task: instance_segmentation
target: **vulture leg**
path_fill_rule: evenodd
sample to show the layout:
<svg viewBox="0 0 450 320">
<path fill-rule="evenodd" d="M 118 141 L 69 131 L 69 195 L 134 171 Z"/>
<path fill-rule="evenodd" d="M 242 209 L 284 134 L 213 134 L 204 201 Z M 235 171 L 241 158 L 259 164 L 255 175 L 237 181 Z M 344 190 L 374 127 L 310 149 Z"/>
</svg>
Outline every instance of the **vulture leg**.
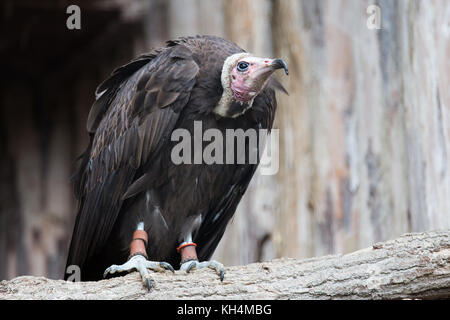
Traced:
<svg viewBox="0 0 450 320">
<path fill-rule="evenodd" d="M 203 268 L 208 267 L 216 271 L 219 276 L 221 281 L 223 281 L 225 272 L 223 264 L 219 262 L 214 260 L 199 262 L 197 256 L 196 249 L 195 249 L 197 245 L 191 241 L 191 237 L 189 235 L 188 241 L 183 242 L 177 249 L 181 256 L 181 263 L 180 270 L 184 270 L 188 273 L 194 269 L 199 269 Z"/>
<path fill-rule="evenodd" d="M 105 277 L 109 274 L 113 274 L 117 272 L 130 272 L 133 270 L 137 270 L 140 274 L 143 282 L 147 287 L 150 292 L 151 286 L 151 281 L 148 269 L 155 271 L 162 272 L 166 270 L 174 271 L 173 267 L 168 262 L 147 261 L 146 247 L 148 242 L 148 236 L 146 231 L 144 231 L 144 224 L 140 222 L 137 229 L 133 234 L 133 238 L 130 245 L 130 254 L 127 262 L 121 265 L 112 265 L 104 271 L 103 277 Z"/>
</svg>

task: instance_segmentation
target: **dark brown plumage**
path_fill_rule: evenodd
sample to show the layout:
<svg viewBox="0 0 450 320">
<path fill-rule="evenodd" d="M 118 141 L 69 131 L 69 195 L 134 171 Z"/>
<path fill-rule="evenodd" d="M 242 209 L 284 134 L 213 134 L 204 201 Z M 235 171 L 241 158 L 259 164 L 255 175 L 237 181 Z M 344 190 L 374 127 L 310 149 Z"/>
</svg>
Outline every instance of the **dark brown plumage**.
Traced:
<svg viewBox="0 0 450 320">
<path fill-rule="evenodd" d="M 144 221 L 150 239 L 147 248 L 149 260 L 170 262 L 174 267 L 179 265 L 180 257 L 176 250 L 187 225 L 192 225 L 192 219 L 201 214 L 201 223 L 193 235 L 193 241 L 197 243 L 198 258 L 205 261 L 212 255 L 253 175 L 257 164 L 221 164 L 175 165 L 170 158 L 172 147 L 177 143 L 170 140 L 174 128 L 185 128 L 192 133 L 194 120 L 202 121 L 203 130 L 214 128 L 221 130 L 241 128 L 268 129 L 272 127 L 276 106 L 274 89 L 283 87 L 271 78 L 261 93 L 255 97 L 252 107 L 241 116 L 234 118 L 219 117 L 212 112 L 222 96 L 221 73 L 224 61 L 229 55 L 244 51 L 232 42 L 214 36 L 195 36 L 168 42 L 166 47 L 154 50 L 115 70 L 112 75 L 96 89 L 97 98 L 88 117 L 87 129 L 91 136 L 91 140 L 74 177 L 75 193 L 79 201 L 79 208 L 66 265 L 80 265 L 82 280 L 100 280 L 104 270 L 112 264 L 121 264 L 127 260 L 129 243 L 138 221 Z M 234 102 L 236 108 L 243 107 Z"/>
</svg>

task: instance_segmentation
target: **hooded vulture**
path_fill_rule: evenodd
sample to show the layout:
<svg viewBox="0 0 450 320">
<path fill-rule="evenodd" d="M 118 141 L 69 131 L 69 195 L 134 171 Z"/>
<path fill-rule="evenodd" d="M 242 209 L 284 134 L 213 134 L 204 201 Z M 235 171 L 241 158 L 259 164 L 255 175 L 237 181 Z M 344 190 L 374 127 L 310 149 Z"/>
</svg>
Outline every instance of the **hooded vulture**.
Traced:
<svg viewBox="0 0 450 320">
<path fill-rule="evenodd" d="M 98 280 L 111 274 L 138 270 L 146 287 L 150 290 L 151 284 L 148 269 L 156 271 L 174 270 L 172 266 L 188 272 L 196 268 L 211 267 L 223 280 L 224 266 L 216 261 L 209 261 L 252 178 L 259 161 L 239 161 L 239 147 L 224 143 L 216 144 L 216 154 L 227 155 L 227 161 L 198 161 L 196 147 L 204 148 L 210 143 L 207 139 L 197 143 L 194 139 L 196 127 L 201 129 L 201 135 L 212 129 L 226 136 L 228 130 L 271 130 L 276 109 L 275 89 L 287 91 L 271 76 L 276 69 L 283 69 L 288 73 L 286 63 L 280 59 L 258 58 L 246 52 L 234 43 L 216 36 L 194 36 L 168 41 L 165 47 L 156 49 L 116 69 L 96 90 L 96 97 L 87 120 L 87 130 L 90 135 L 90 142 L 73 177 L 75 194 L 79 204 L 66 266 L 77 265 L 81 270 L 81 280 Z M 195 147 L 182 149 L 182 162 L 174 159 L 175 149 L 180 147 L 180 136 L 190 135 Z M 262 148 L 259 143 L 254 147 L 247 138 L 241 149 L 245 155 Z"/>
</svg>

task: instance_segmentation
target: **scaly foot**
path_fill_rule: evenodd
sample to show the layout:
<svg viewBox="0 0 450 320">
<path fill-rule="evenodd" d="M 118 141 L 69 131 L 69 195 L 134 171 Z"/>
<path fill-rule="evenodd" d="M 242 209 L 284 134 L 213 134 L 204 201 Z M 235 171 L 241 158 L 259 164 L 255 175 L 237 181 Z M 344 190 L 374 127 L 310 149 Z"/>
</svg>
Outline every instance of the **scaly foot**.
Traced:
<svg viewBox="0 0 450 320">
<path fill-rule="evenodd" d="M 117 272 L 129 272 L 133 270 L 137 270 L 140 274 L 143 282 L 149 292 L 151 288 L 151 284 L 150 275 L 148 269 L 159 272 L 163 272 L 166 270 L 174 271 L 173 267 L 169 263 L 165 262 L 159 262 L 151 261 L 147 260 L 144 256 L 140 255 L 135 255 L 130 258 L 127 262 L 121 265 L 112 265 L 105 270 L 103 277 L 105 277 L 109 274 L 113 274 Z"/>
<path fill-rule="evenodd" d="M 191 270 L 198 269 L 208 267 L 216 271 L 216 272 L 219 276 L 221 281 L 223 281 L 225 272 L 223 264 L 219 262 L 214 260 L 208 261 L 199 262 L 198 260 L 188 260 L 181 265 L 180 270 L 184 270 L 189 274 Z"/>
</svg>

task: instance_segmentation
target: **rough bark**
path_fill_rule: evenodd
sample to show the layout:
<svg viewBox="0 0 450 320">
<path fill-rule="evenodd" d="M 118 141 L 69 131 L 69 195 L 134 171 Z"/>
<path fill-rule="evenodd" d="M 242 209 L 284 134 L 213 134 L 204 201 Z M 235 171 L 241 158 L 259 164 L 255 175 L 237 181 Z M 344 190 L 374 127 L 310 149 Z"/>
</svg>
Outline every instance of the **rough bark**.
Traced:
<svg viewBox="0 0 450 320">
<path fill-rule="evenodd" d="M 284 258 L 265 262 L 227 268 L 224 282 L 220 282 L 216 274 L 210 270 L 197 270 L 190 274 L 178 271 L 174 275 L 169 272 L 153 274 L 154 288 L 148 293 L 140 282 L 138 273 L 134 272 L 125 276 L 96 282 L 68 282 L 61 280 L 50 280 L 42 277 L 24 276 L 0 282 L 0 299 L 365 299 L 450 298 L 450 230 L 424 233 L 407 234 L 395 240 L 374 244 L 372 247 L 344 255 L 334 255 L 302 260 Z"/>
<path fill-rule="evenodd" d="M 279 78 L 291 94 L 287 97 L 282 95 L 278 97 L 277 125 L 280 129 L 280 171 L 277 176 L 280 203 L 276 206 L 278 214 L 272 235 L 276 246 L 276 256 L 289 256 L 299 258 L 350 252 L 366 247 L 375 242 L 395 238 L 406 232 L 418 232 L 450 227 L 450 179 L 449 170 L 450 136 L 449 123 L 450 45 L 448 27 L 450 8 L 449 1 L 336 0 L 304 1 L 273 0 L 272 23 L 274 54 L 287 60 L 290 76 Z M 367 9 L 375 3 L 380 9 L 381 29 L 371 29 L 367 27 L 369 16 Z"/>
</svg>

